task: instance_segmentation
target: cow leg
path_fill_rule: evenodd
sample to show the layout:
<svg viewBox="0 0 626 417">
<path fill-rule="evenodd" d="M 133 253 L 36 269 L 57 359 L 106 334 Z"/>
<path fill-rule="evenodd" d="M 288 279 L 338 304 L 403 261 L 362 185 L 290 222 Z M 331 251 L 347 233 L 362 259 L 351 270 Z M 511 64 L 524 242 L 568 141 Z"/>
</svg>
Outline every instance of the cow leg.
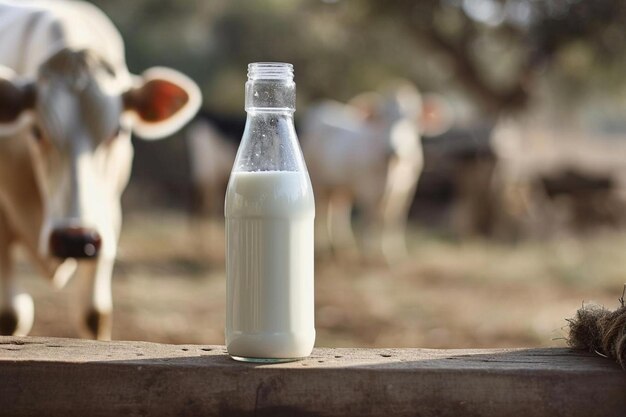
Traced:
<svg viewBox="0 0 626 417">
<path fill-rule="evenodd" d="M 320 187 L 316 187 L 315 190 L 315 208 L 316 212 L 315 227 L 315 249 L 318 256 L 321 254 L 327 254 L 331 248 L 331 243 L 329 229 L 329 205 L 328 192 Z"/>
<path fill-rule="evenodd" d="M 5 213 L 0 208 L 0 297 L 0 334 L 7 335 L 26 336 L 30 331 L 32 327 L 34 319 L 34 306 L 32 298 L 28 294 L 19 292 L 16 287 L 13 271 L 13 261 L 11 255 L 11 249 L 16 237 L 14 233 L 9 226 Z"/>
<path fill-rule="evenodd" d="M 226 183 L 223 184 L 210 181 L 202 183 L 198 183 L 193 186 L 192 199 L 192 209 L 190 213 L 189 222 L 190 239 L 191 239 L 200 256 L 214 262 L 224 259 L 225 254 L 224 249 L 224 199 L 226 192 Z"/>
<path fill-rule="evenodd" d="M 16 232 L 19 236 L 19 240 L 26 250 L 34 264 L 42 275 L 49 280 L 56 289 L 62 289 L 73 276 L 77 268 L 77 262 L 73 259 L 60 260 L 49 257 L 45 258 L 40 255 L 38 250 L 39 226 L 39 222 L 28 221 L 27 219 L 39 218 L 39 212 L 25 205 L 22 208 L 23 218 L 17 218 L 15 224 Z"/>
<path fill-rule="evenodd" d="M 213 200 L 216 193 L 213 184 L 210 182 L 199 183 L 193 184 L 191 192 L 190 226 L 192 231 L 199 231 L 198 227 L 202 228 L 203 225 L 214 216 L 214 205 Z M 221 203 L 223 206 L 223 198 Z"/>
<path fill-rule="evenodd" d="M 49 279 L 55 288 L 59 289 L 64 287 L 76 270 L 76 260 L 68 259 L 63 261 L 49 257 L 45 258 L 40 255 L 40 235 L 42 224 L 42 203 L 39 197 L 40 193 L 35 181 L 33 172 L 25 170 L 20 179 L 19 188 L 21 192 L 13 192 L 10 199 L 12 203 L 11 210 L 7 208 L 5 212 L 0 214 L 0 235 L 10 233 L 9 243 L 16 239 L 26 250 L 37 269 L 45 278 Z M 0 213 L 4 209 L 0 208 Z"/>
<path fill-rule="evenodd" d="M 390 264 L 407 256 L 408 252 L 406 244 L 406 232 L 408 216 L 411 204 L 414 197 L 419 175 L 419 168 L 409 161 L 400 161 L 393 163 L 390 167 L 389 179 L 383 206 L 383 216 L 382 247 L 383 254 Z"/>
<path fill-rule="evenodd" d="M 208 208 L 208 200 L 207 195 L 209 191 L 204 183 L 197 183 L 192 185 L 191 194 L 191 202 L 188 222 L 190 239 L 191 239 L 195 248 L 197 248 L 199 255 L 203 255 L 208 252 L 210 253 L 207 242 L 210 242 L 211 236 L 208 229 L 208 223 L 210 220 L 210 214 Z"/>
<path fill-rule="evenodd" d="M 5 215 L 0 209 L 0 278 L 2 287 L 0 311 L 0 334 L 5 335 L 11 335 L 17 330 L 18 324 L 18 315 L 13 306 L 13 265 L 11 255 L 11 247 L 14 240 L 14 236 L 11 230 L 9 230 Z"/>
<path fill-rule="evenodd" d="M 224 230 L 225 226 L 224 211 L 224 204 L 227 182 L 214 182 L 211 186 L 210 193 L 207 194 L 208 201 L 204 201 L 209 210 L 209 216 L 206 223 L 207 231 L 201 238 L 206 240 L 205 245 L 208 250 L 208 259 L 216 263 L 225 259 L 225 237 Z"/>
<path fill-rule="evenodd" d="M 360 254 L 362 262 L 376 265 L 384 262 L 382 258 L 381 243 L 382 219 L 382 215 L 379 204 L 372 203 L 359 205 L 362 211 L 361 218 L 361 235 L 362 250 Z"/>
<path fill-rule="evenodd" d="M 99 340 L 110 340 L 112 329 L 112 290 L 111 286 L 114 258 L 102 257 L 94 262 L 87 262 L 81 263 L 80 267 L 86 278 L 88 303 L 84 319 L 87 328 L 91 336 Z"/>
<path fill-rule="evenodd" d="M 382 256 L 381 234 L 382 232 L 385 195 L 387 188 L 387 175 L 373 175 L 360 181 L 355 185 L 356 199 L 356 204 L 360 211 L 360 242 L 362 246 L 361 256 L 365 262 L 377 264 L 383 261 Z M 381 172 L 375 169 L 374 172 Z"/>
<path fill-rule="evenodd" d="M 330 239 L 335 253 L 341 257 L 349 257 L 358 256 L 358 249 L 352 226 L 352 214 L 353 200 L 350 195 L 340 192 L 335 192 L 329 200 L 328 212 L 329 216 L 328 222 Z"/>
<path fill-rule="evenodd" d="M 381 234 L 383 217 L 383 213 L 381 209 L 383 201 L 385 187 L 384 178 L 370 178 L 369 181 L 363 183 L 363 187 L 360 191 L 356 203 L 360 210 L 360 239 L 361 249 L 360 253 L 363 262 L 377 264 L 381 262 L 382 253 L 381 248 Z"/>
</svg>

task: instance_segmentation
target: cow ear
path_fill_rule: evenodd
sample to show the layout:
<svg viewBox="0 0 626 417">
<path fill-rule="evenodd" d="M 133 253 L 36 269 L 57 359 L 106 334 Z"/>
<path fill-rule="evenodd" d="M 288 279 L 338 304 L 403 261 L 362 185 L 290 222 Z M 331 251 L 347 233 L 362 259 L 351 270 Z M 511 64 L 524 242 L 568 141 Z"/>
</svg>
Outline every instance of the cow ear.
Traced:
<svg viewBox="0 0 626 417">
<path fill-rule="evenodd" d="M 18 129 L 23 123 L 23 115 L 35 107 L 36 94 L 35 83 L 18 80 L 16 75 L 11 69 L 4 67 L 0 67 L 0 134 L 4 135 L 9 134 Z"/>
<path fill-rule="evenodd" d="M 449 130 L 454 120 L 454 112 L 451 105 L 444 97 L 439 94 L 424 94 L 422 98 L 421 114 L 419 116 L 420 130 L 423 135 L 429 137 L 437 136 L 442 134 Z"/>
<path fill-rule="evenodd" d="M 171 135 L 189 121 L 199 109 L 201 102 L 201 94 L 199 88 L 192 80 L 180 73 L 170 69 L 157 67 L 150 69 L 143 73 L 137 86 L 123 94 L 123 100 L 124 108 L 134 115 L 133 131 L 139 136 L 145 139 L 159 139 Z"/>
</svg>

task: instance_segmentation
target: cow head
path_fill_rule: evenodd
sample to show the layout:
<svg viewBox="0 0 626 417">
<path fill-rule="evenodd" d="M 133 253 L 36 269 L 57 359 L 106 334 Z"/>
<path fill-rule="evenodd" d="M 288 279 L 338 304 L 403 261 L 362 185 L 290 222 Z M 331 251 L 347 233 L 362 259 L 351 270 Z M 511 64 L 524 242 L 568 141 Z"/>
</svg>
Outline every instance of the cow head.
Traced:
<svg viewBox="0 0 626 417">
<path fill-rule="evenodd" d="M 453 120 L 453 110 L 445 98 L 438 94 L 422 94 L 411 82 L 404 80 L 395 80 L 383 88 L 380 92 L 370 92 L 362 93 L 352 98 L 348 103 L 369 123 L 385 126 L 390 130 L 394 130 L 398 126 L 404 131 L 413 130 L 416 135 L 430 137 L 440 135 L 449 129 Z"/>
<path fill-rule="evenodd" d="M 91 258 L 99 256 L 114 256 L 120 227 L 120 196 L 130 174 L 132 151 L 130 140 L 131 130 L 143 138 L 156 139 L 169 135 L 186 123 L 199 108 L 200 94 L 197 86 L 185 76 L 172 70 L 155 68 L 146 72 L 140 77 L 131 77 L 125 68 L 118 70 L 91 51 L 63 49 L 50 56 L 40 67 L 36 80 L 18 80 L 6 71 L 0 72 L 0 135 L 21 135 L 29 144 L 43 200 L 44 216 L 40 239 L 40 252 L 60 258 Z"/>
</svg>

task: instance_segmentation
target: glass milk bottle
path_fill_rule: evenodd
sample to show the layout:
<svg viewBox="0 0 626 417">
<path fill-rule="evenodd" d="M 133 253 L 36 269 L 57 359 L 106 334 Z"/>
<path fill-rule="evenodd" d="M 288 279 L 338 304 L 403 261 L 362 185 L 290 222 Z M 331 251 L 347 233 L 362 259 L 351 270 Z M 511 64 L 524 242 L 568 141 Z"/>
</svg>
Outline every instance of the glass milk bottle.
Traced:
<svg viewBox="0 0 626 417">
<path fill-rule="evenodd" d="M 228 185 L 225 204 L 227 254 L 226 259 L 227 291 L 226 342 L 229 355 L 236 360 L 256 362 L 276 362 L 293 360 L 310 356 L 315 340 L 314 317 L 314 198 L 310 180 L 294 128 L 295 90 L 292 65 L 283 63 L 253 63 L 248 66 L 245 102 L 247 122 Z"/>
</svg>

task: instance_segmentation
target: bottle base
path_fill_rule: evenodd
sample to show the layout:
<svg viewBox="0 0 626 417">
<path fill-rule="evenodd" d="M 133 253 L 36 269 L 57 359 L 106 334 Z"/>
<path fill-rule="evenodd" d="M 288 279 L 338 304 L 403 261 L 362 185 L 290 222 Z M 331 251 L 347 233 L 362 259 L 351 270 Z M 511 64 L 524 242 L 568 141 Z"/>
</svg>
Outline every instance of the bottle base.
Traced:
<svg viewBox="0 0 626 417">
<path fill-rule="evenodd" d="M 233 360 L 241 362 L 254 363 L 265 364 L 284 363 L 297 361 L 306 359 L 306 357 L 292 358 L 265 358 L 249 357 L 245 357 L 233 355 L 229 355 Z"/>
<path fill-rule="evenodd" d="M 313 349 L 315 337 L 315 329 L 308 329 L 303 331 L 291 332 L 256 332 L 230 331 L 226 330 L 226 345 L 228 354 L 235 360 L 256 363 L 276 363 L 296 361 L 309 357 Z"/>
</svg>

